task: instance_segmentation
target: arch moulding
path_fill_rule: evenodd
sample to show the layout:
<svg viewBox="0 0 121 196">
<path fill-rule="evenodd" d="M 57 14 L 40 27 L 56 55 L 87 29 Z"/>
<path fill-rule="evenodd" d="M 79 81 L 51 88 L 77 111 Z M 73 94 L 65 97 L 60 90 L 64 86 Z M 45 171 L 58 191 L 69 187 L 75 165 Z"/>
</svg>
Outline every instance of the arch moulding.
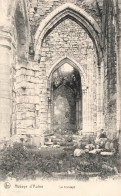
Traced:
<svg viewBox="0 0 121 196">
<path fill-rule="evenodd" d="M 88 33 L 90 37 L 93 41 L 96 47 L 97 52 L 101 57 L 101 35 L 100 37 L 101 32 L 100 28 L 97 22 L 86 12 L 81 8 L 71 3 L 67 3 L 65 4 L 60 6 L 50 13 L 40 24 L 36 32 L 35 37 L 35 43 L 34 47 L 35 51 L 35 59 L 38 59 L 39 53 L 41 56 L 40 51 L 40 49 L 42 45 L 44 37 L 63 19 L 67 17 L 71 17 L 74 20 L 80 25 L 84 27 Z"/>
<path fill-rule="evenodd" d="M 25 31 L 26 35 L 26 39 L 28 44 L 29 42 L 30 28 L 28 15 L 27 12 L 28 14 L 27 8 L 28 10 L 26 0 L 9 0 L 8 10 L 10 11 L 8 11 L 9 19 L 11 24 L 10 25 L 12 29 L 13 27 L 13 26 L 15 19 L 15 15 L 17 8 L 18 4 L 20 8 L 20 12 L 22 13 L 24 19 L 24 23 L 26 32 Z M 13 38 L 12 41 L 14 42 Z"/>
<path fill-rule="evenodd" d="M 53 73 L 56 69 L 60 67 L 64 64 L 67 63 L 78 70 L 80 74 L 82 85 L 82 90 L 86 90 L 87 88 L 87 77 L 85 72 L 82 66 L 73 59 L 72 59 L 69 57 L 65 57 L 60 59 L 49 69 L 51 70 L 48 70 L 47 74 L 47 78 L 48 82 L 50 81 Z"/>
</svg>

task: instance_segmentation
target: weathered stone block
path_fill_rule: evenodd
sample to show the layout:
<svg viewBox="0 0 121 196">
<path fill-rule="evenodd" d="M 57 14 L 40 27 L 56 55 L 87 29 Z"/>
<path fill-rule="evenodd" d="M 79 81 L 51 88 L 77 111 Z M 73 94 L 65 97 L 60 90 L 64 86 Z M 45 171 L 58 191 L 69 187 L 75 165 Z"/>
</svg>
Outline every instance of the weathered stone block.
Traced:
<svg viewBox="0 0 121 196">
<path fill-rule="evenodd" d="M 40 82 L 39 78 L 34 77 L 30 76 L 26 76 L 26 81 L 33 83 L 36 83 L 34 84 L 39 83 L 40 83 Z"/>
<path fill-rule="evenodd" d="M 34 111 L 32 112 L 26 111 L 28 112 L 17 112 L 16 118 L 19 120 L 22 120 L 25 119 L 23 120 L 28 119 L 33 119 L 34 121 L 35 117 L 35 112 Z"/>
<path fill-rule="evenodd" d="M 35 104 L 40 102 L 39 97 L 40 96 L 20 96 L 16 98 L 16 102 L 19 103 L 24 103 L 31 104 L 29 103 Z"/>
<path fill-rule="evenodd" d="M 35 109 L 35 105 L 34 104 L 30 104 L 20 103 L 16 105 L 16 107 L 17 111 L 21 111 L 19 112 L 26 111 L 34 111 Z"/>
<path fill-rule="evenodd" d="M 29 128 L 31 128 L 35 127 L 35 120 L 17 120 L 16 123 L 16 128 L 20 128 L 25 129 L 28 127 Z"/>
</svg>

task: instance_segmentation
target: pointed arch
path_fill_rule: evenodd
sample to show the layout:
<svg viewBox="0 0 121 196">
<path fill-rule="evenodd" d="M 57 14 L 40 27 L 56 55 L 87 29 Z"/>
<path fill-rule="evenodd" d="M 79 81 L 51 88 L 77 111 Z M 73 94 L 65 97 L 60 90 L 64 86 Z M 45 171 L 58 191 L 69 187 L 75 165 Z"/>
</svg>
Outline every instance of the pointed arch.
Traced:
<svg viewBox="0 0 121 196">
<path fill-rule="evenodd" d="M 48 82 L 49 80 L 50 82 L 53 72 L 64 64 L 67 63 L 78 70 L 80 74 L 81 78 L 82 88 L 82 90 L 86 90 L 87 88 L 87 77 L 85 72 L 82 66 L 73 59 L 72 59 L 68 57 L 65 57 L 60 59 L 50 68 L 52 69 L 48 70 L 47 75 Z"/>
<path fill-rule="evenodd" d="M 57 8 L 44 19 L 40 24 L 35 35 L 35 58 L 37 58 L 39 54 L 42 43 L 45 36 L 46 35 L 60 22 L 64 19 L 70 17 L 71 17 L 71 19 L 75 21 L 80 25 L 84 27 L 93 41 L 96 47 L 98 55 L 101 55 L 101 40 L 100 35 L 101 31 L 98 24 L 97 23 L 90 15 L 81 8 L 77 7 L 79 6 L 74 5 L 71 3 L 67 3 Z"/>
<path fill-rule="evenodd" d="M 29 47 L 29 24 L 27 12 L 27 7 L 25 1 L 26 0 L 19 0 L 15 1 L 15 9 L 13 17 L 15 21 L 16 30 L 17 34 L 17 51 L 18 57 L 25 58 L 26 58 L 26 56 L 25 52 L 27 52 L 29 48 L 28 45 Z"/>
<path fill-rule="evenodd" d="M 20 26 L 19 30 L 24 32 L 20 33 L 22 32 L 18 33 L 21 34 L 20 36 L 22 36 L 22 34 L 26 41 L 26 45 L 28 48 L 29 42 L 30 28 L 28 14 L 28 9 L 27 5 L 28 7 L 26 0 L 11 0 L 9 1 L 8 10 L 8 14 L 10 18 L 11 24 L 11 28 L 13 28 L 13 23 L 17 29 L 17 25 L 19 28 L 19 22 L 21 26 L 23 25 L 22 29 Z"/>
<path fill-rule="evenodd" d="M 8 14 L 10 17 L 12 22 L 12 17 L 13 19 L 16 11 L 16 10 L 18 3 L 21 9 L 22 14 L 23 14 L 26 25 L 28 29 L 27 28 L 28 32 L 30 28 L 29 25 L 29 18 L 27 12 L 28 14 L 28 9 L 26 0 L 11 0 L 9 1 L 8 10 Z"/>
</svg>

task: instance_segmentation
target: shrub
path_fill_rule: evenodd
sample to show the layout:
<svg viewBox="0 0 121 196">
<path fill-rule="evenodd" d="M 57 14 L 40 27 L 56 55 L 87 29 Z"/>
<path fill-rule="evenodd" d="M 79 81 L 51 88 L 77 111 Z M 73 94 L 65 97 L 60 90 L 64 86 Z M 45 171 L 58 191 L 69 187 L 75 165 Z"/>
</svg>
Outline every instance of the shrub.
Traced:
<svg viewBox="0 0 121 196">
<path fill-rule="evenodd" d="M 49 160 L 45 158 L 42 158 L 40 151 L 32 151 L 25 149 L 23 145 L 20 143 L 16 143 L 12 146 L 14 147 L 10 147 L 1 152 L 0 172 L 2 179 L 4 179 L 8 176 L 15 177 L 13 178 L 21 179 L 31 177 L 29 178 L 34 178 L 38 172 L 51 174 L 50 168 L 53 169 L 53 164 L 51 164 Z"/>
<path fill-rule="evenodd" d="M 7 176 L 13 177 L 19 180 L 31 178 L 35 178 L 39 176 L 41 174 L 43 177 L 48 175 L 48 177 L 52 175 L 52 171 L 53 172 L 58 170 L 58 166 L 59 160 L 64 159 L 62 158 L 66 157 L 65 153 L 62 151 L 59 152 L 55 150 L 54 151 L 50 153 L 50 151 L 45 151 L 45 152 L 35 149 L 32 150 L 32 148 L 30 149 L 25 148 L 22 143 L 16 143 L 11 147 L 7 148 L 2 151 L 1 152 L 0 172 L 0 175 L 3 181 Z"/>
</svg>

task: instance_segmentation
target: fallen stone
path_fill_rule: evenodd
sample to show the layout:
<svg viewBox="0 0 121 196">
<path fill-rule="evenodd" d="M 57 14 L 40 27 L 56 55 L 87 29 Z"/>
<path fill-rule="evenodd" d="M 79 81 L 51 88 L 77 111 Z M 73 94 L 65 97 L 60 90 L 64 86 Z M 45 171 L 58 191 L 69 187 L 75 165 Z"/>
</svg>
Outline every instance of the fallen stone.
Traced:
<svg viewBox="0 0 121 196">
<path fill-rule="evenodd" d="M 113 156 L 114 154 L 114 152 L 101 152 L 100 154 L 104 156 Z"/>
<path fill-rule="evenodd" d="M 105 147 L 106 150 L 109 150 L 110 148 L 110 142 L 106 142 Z"/>
<path fill-rule="evenodd" d="M 112 141 L 110 144 L 110 148 L 111 150 L 114 149 L 114 145 Z"/>
<path fill-rule="evenodd" d="M 96 138 L 95 143 L 97 145 L 101 148 L 105 147 L 106 141 L 107 143 L 107 138 Z"/>
<path fill-rule="evenodd" d="M 74 154 L 75 157 L 78 157 L 86 153 L 85 152 L 85 151 L 81 149 L 75 149 Z"/>
<path fill-rule="evenodd" d="M 92 144 L 87 144 L 85 147 L 87 149 L 92 150 L 96 147 Z"/>
<path fill-rule="evenodd" d="M 115 170 L 111 167 L 105 164 L 103 164 L 102 167 L 102 169 L 108 171 L 106 172 L 111 172 Z"/>
<path fill-rule="evenodd" d="M 52 139 L 56 139 L 56 136 L 51 136 Z"/>
<path fill-rule="evenodd" d="M 53 142 L 45 142 L 45 145 L 48 146 L 53 145 Z"/>
<path fill-rule="evenodd" d="M 60 145 L 53 145 L 54 148 L 60 148 Z"/>
<path fill-rule="evenodd" d="M 102 152 L 104 150 L 102 149 L 96 149 L 97 153 Z"/>
<path fill-rule="evenodd" d="M 94 154 L 99 153 L 104 150 L 102 149 L 96 149 L 89 151 L 90 154 Z"/>
<path fill-rule="evenodd" d="M 85 151 L 84 149 L 85 153 L 89 153 L 89 149 L 85 149 Z"/>
<path fill-rule="evenodd" d="M 43 145 L 42 144 L 41 148 L 47 148 L 49 146 Z"/>
<path fill-rule="evenodd" d="M 97 150 L 95 149 L 88 152 L 91 154 L 96 154 L 97 152 Z"/>
</svg>

